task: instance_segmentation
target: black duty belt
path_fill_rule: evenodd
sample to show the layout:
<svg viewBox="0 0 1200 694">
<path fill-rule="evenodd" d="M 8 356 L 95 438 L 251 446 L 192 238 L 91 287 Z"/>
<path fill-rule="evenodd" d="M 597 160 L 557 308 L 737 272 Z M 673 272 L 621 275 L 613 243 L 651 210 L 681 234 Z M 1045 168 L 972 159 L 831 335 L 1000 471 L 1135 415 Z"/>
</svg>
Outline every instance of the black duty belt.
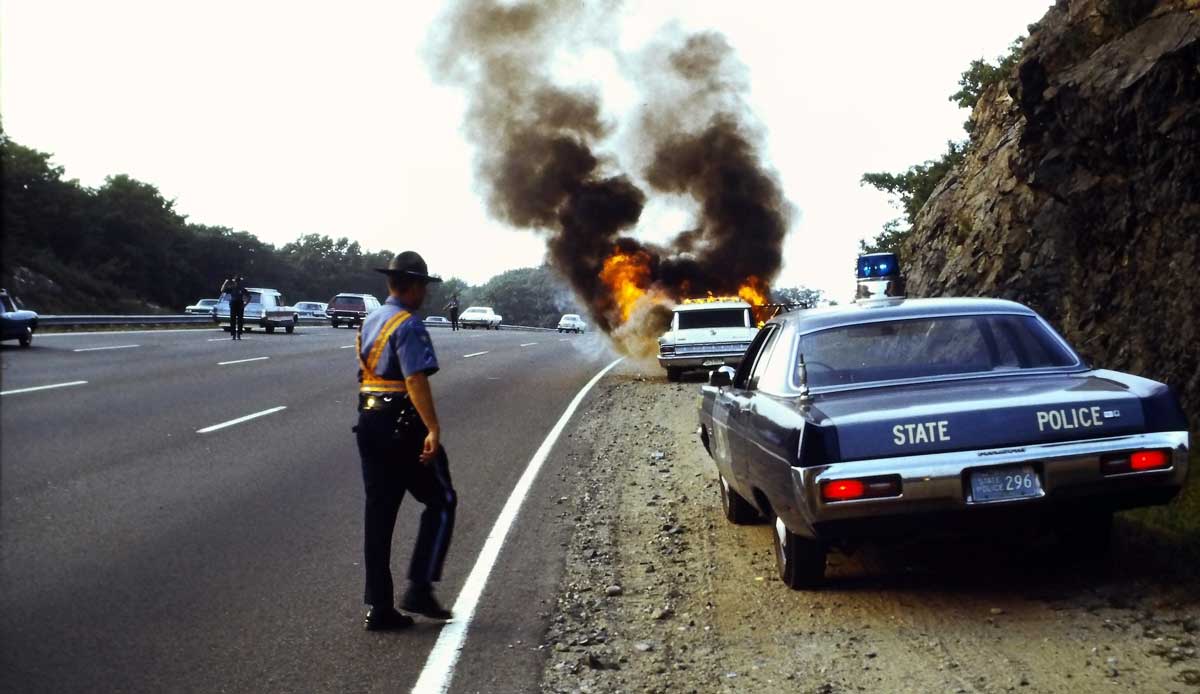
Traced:
<svg viewBox="0 0 1200 694">
<path fill-rule="evenodd" d="M 378 411 L 399 412 L 413 407 L 406 392 L 359 392 L 358 408 L 359 412 Z"/>
</svg>

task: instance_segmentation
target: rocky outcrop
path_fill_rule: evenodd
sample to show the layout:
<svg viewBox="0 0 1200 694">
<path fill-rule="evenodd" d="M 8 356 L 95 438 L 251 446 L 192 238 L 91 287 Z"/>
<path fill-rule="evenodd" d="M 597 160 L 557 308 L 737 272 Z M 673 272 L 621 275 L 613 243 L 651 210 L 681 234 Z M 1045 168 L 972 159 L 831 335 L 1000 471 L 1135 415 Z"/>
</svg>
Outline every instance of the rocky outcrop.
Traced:
<svg viewBox="0 0 1200 694">
<path fill-rule="evenodd" d="M 996 296 L 1024 302 L 1045 315 L 1085 356 L 1098 366 L 1130 371 L 1172 384 L 1182 397 L 1196 432 L 1200 425 L 1200 0 L 1060 0 L 1032 31 L 1021 60 L 1008 80 L 987 90 L 974 110 L 974 141 L 963 164 L 946 176 L 923 208 L 902 251 L 907 260 L 909 294 L 915 296 Z"/>
</svg>

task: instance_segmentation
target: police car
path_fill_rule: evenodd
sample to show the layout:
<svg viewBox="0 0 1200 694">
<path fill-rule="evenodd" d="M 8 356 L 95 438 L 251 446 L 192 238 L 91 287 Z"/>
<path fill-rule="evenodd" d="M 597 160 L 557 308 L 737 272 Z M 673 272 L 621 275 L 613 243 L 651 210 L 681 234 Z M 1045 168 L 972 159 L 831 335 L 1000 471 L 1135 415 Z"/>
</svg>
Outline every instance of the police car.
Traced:
<svg viewBox="0 0 1200 694">
<path fill-rule="evenodd" d="M 701 398 L 700 438 L 716 464 L 724 514 L 733 523 L 771 522 L 779 577 L 794 590 L 818 585 L 824 579 L 827 551 L 866 539 L 919 536 L 930 531 L 1001 531 L 1009 535 L 1035 537 L 1038 530 L 1052 530 L 1065 551 L 1094 556 L 1106 550 L 1114 510 L 1167 503 L 1181 490 L 1187 474 L 1189 430 L 1178 400 L 1168 386 L 1138 376 L 1090 367 L 1035 311 L 1015 302 L 987 299 L 904 299 L 895 255 L 867 256 L 859 264 L 859 298 L 852 305 L 799 311 L 774 317 L 759 331 L 738 368 L 723 367 L 711 373 Z"/>
</svg>

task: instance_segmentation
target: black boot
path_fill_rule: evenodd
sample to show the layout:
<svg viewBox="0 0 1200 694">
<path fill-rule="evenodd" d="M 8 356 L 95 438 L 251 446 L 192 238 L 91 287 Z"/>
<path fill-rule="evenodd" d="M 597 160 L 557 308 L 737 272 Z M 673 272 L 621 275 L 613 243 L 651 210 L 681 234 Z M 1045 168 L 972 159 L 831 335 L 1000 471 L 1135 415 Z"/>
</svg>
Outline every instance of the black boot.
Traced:
<svg viewBox="0 0 1200 694">
<path fill-rule="evenodd" d="M 431 585 L 411 583 L 400 604 L 400 609 L 410 613 L 417 614 L 433 619 L 442 620 L 448 620 L 452 618 L 452 612 L 442 607 L 434 597 Z"/>
<path fill-rule="evenodd" d="M 410 617 L 401 613 L 390 607 L 383 608 L 371 607 L 364 620 L 364 628 L 369 631 L 401 630 L 413 626 L 414 620 Z"/>
</svg>

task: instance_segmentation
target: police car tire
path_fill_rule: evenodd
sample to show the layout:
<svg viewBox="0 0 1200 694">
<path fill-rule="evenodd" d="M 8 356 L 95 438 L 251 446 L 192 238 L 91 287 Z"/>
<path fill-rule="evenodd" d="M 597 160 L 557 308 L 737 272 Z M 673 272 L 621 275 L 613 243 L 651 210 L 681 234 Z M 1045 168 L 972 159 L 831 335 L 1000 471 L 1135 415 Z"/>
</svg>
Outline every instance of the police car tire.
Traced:
<svg viewBox="0 0 1200 694">
<path fill-rule="evenodd" d="M 33 337 L 33 330 L 27 325 L 24 330 L 23 334 L 17 339 L 21 348 L 28 348 L 31 346 Z"/>
<path fill-rule="evenodd" d="M 777 517 L 772 533 L 778 572 L 783 583 L 793 590 L 809 589 L 819 587 L 824 581 L 827 553 L 827 548 L 818 541 L 798 536 L 787 530 Z"/>
<path fill-rule="evenodd" d="M 285 326 L 285 330 L 287 334 L 293 334 L 295 329 L 295 323 Z"/>
<path fill-rule="evenodd" d="M 722 509 L 726 520 L 735 525 L 748 525 L 753 524 L 761 520 L 757 510 L 739 494 L 728 485 L 727 481 L 719 472 L 718 479 Z"/>
<path fill-rule="evenodd" d="M 275 330 L 275 326 L 273 325 L 266 325 L 265 327 L 265 331 L 269 334 L 273 334 Z"/>
<path fill-rule="evenodd" d="M 672 382 L 676 382 L 681 381 L 682 369 L 669 367 L 666 369 L 667 373 L 667 377 L 668 381 Z"/>
<path fill-rule="evenodd" d="M 340 321 L 339 321 L 335 319 L 331 319 L 331 327 L 337 329 L 340 325 Z"/>
</svg>

